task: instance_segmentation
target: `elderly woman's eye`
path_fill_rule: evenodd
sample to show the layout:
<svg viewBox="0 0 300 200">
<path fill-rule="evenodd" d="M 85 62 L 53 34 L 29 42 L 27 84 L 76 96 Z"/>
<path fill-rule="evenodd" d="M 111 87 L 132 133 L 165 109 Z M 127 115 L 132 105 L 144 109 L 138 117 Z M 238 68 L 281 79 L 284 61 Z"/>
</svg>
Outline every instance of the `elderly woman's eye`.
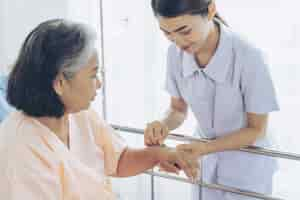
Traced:
<svg viewBox="0 0 300 200">
<path fill-rule="evenodd" d="M 189 29 L 189 30 L 181 32 L 182 35 L 187 35 L 191 33 L 192 29 Z"/>
</svg>

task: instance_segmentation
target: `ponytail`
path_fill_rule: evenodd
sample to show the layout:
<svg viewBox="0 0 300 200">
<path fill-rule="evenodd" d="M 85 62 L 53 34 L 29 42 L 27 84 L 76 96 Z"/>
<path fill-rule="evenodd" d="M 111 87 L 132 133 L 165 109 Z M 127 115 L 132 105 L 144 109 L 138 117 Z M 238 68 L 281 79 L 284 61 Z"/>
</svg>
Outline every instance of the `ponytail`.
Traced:
<svg viewBox="0 0 300 200">
<path fill-rule="evenodd" d="M 227 22 L 218 14 L 220 13 L 216 13 L 215 18 L 216 19 L 222 23 L 226 26 L 229 26 Z"/>
</svg>

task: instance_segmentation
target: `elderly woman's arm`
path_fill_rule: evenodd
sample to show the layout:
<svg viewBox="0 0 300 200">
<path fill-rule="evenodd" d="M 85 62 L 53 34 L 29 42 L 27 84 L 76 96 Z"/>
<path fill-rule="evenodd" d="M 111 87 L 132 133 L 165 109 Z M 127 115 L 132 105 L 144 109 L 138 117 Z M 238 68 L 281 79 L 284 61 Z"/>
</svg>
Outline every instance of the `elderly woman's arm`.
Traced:
<svg viewBox="0 0 300 200">
<path fill-rule="evenodd" d="M 93 110 L 89 110 L 90 119 L 92 123 L 92 127 L 95 131 L 94 130 L 95 137 L 95 141 L 99 148 L 103 150 L 104 154 L 104 159 L 105 173 L 110 176 L 119 177 L 123 177 L 134 176 L 154 167 L 156 165 L 162 162 L 169 162 L 175 165 L 170 171 L 176 173 L 180 169 L 184 170 L 186 175 L 191 178 L 195 178 L 197 174 L 198 170 L 198 162 L 196 157 L 192 157 L 185 152 L 181 151 L 176 151 L 176 149 L 172 149 L 167 147 L 157 146 L 147 147 L 138 149 L 134 149 L 127 146 L 126 142 L 118 134 L 114 129 L 103 120 L 100 119 L 97 114 Z"/>
<path fill-rule="evenodd" d="M 128 148 L 124 150 L 119 160 L 118 165 L 116 176 L 119 177 L 124 177 L 133 176 L 141 173 L 153 167 L 159 163 L 164 162 L 176 163 L 179 168 L 175 167 L 175 164 L 172 172 L 177 173 L 180 168 L 184 170 L 186 174 L 189 178 L 196 178 L 197 176 L 198 163 L 196 158 L 193 158 L 184 153 L 180 152 L 176 152 L 175 150 L 165 147 L 161 147 L 155 146 L 157 147 L 149 147 L 142 149 L 132 149 Z"/>
<path fill-rule="evenodd" d="M 138 149 L 126 148 L 122 154 L 118 163 L 117 173 L 116 176 L 120 177 L 124 177 L 133 176 L 143 172 L 144 171 L 154 167 L 154 166 L 158 164 L 161 159 L 167 159 L 162 157 L 167 155 L 164 155 L 162 149 L 159 147 L 152 147 L 150 148 Z"/>
</svg>

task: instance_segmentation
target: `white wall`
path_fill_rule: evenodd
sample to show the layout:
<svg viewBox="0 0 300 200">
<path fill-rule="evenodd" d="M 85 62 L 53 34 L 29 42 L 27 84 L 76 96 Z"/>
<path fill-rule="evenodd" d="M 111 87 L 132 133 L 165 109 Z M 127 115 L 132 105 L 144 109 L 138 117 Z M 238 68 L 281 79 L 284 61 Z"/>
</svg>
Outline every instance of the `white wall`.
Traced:
<svg viewBox="0 0 300 200">
<path fill-rule="evenodd" d="M 1 29 L 0 34 L 0 65 L 2 70 L 7 66 L 13 63 L 17 55 L 21 45 L 27 34 L 38 24 L 46 19 L 66 17 L 67 11 L 67 1 L 61 0 L 42 1 L 38 0 L 28 0 L 24 1 L 16 0 L 1 0 L 0 3 L 0 17 L 1 15 L 0 24 Z"/>
<path fill-rule="evenodd" d="M 4 55 L 5 51 L 4 51 L 5 49 L 3 45 L 2 44 L 2 40 L 3 42 L 2 38 L 4 38 L 4 26 L 3 28 L 0 28 L 0 69 L 2 68 L 4 60 Z M 0 1 L 0 27 L 2 27 L 3 22 L 4 23 L 3 21 L 5 20 L 4 15 L 4 11 L 3 13 L 2 9 L 4 6 L 3 4 L 5 3 L 2 1 Z"/>
<path fill-rule="evenodd" d="M 23 42 L 28 33 L 41 22 L 55 18 L 64 18 L 79 22 L 86 23 L 92 26 L 97 31 L 100 39 L 100 25 L 99 0 L 89 0 L 87 4 L 84 0 L 53 0 L 49 1 L 33 0 L 28 0 L 24 1 L 20 0 L 1 0 L 0 3 L 0 73 L 7 74 L 9 70 L 9 65 L 13 64 L 17 56 Z M 99 94 L 97 98 L 98 100 L 93 105 L 97 111 L 101 112 L 101 99 Z M 98 40 L 98 46 L 99 54 L 101 54 L 100 41 Z"/>
</svg>

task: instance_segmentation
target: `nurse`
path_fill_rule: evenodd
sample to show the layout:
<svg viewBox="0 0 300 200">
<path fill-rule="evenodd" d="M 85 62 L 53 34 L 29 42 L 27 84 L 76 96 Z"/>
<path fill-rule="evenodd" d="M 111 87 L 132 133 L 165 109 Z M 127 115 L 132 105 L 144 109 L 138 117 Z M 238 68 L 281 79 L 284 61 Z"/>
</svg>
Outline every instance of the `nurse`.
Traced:
<svg viewBox="0 0 300 200">
<path fill-rule="evenodd" d="M 145 130 L 145 144 L 149 146 L 162 144 L 170 131 L 175 129 L 183 123 L 187 115 L 188 107 L 190 107 L 196 118 L 199 125 L 195 133 L 203 138 L 213 139 L 208 143 L 194 143 L 180 145 L 176 148 L 201 158 L 202 164 L 202 175 L 204 182 L 215 183 L 271 195 L 273 174 L 276 170 L 276 161 L 272 158 L 241 152 L 236 150 L 249 145 L 257 145 L 263 147 L 271 147 L 266 131 L 270 112 L 279 110 L 273 85 L 269 71 L 269 65 L 262 51 L 244 39 L 227 26 L 217 13 L 216 5 L 213 0 L 152 0 L 152 8 L 161 30 L 172 43 L 168 49 L 167 62 L 166 89 L 171 97 L 170 106 L 164 117 L 148 124 Z M 237 200 L 254 199 L 238 195 L 214 190 L 204 189 L 194 186 L 193 199 L 216 200 Z M 173 166 L 168 163 L 163 163 L 161 167 L 168 171 Z"/>
</svg>

